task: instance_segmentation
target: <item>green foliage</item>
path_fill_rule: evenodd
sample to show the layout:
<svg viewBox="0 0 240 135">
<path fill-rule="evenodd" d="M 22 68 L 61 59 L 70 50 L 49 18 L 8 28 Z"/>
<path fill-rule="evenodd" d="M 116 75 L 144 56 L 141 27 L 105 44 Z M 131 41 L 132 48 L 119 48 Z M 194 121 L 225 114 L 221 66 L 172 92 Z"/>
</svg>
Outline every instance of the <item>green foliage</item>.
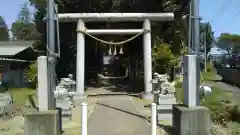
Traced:
<svg viewBox="0 0 240 135">
<path fill-rule="evenodd" d="M 9 39 L 8 28 L 3 18 L 0 16 L 0 41 L 8 41 Z"/>
<path fill-rule="evenodd" d="M 231 121 L 240 122 L 240 118 L 239 117 L 240 113 L 240 109 L 239 105 L 232 101 L 232 99 L 231 95 L 227 93 L 223 90 L 217 87 L 212 87 L 212 91 L 211 95 L 205 97 L 201 99 L 201 105 L 208 107 L 210 109 L 210 113 L 212 121 L 215 122 L 220 123 L 225 125 L 226 124 Z M 184 92 L 181 81 L 177 81 L 175 86 L 176 88 L 176 98 L 179 103 L 183 103 L 184 97 Z"/>
<path fill-rule="evenodd" d="M 211 63 L 207 63 L 207 72 L 215 72 L 214 65 Z"/>
<path fill-rule="evenodd" d="M 28 100 L 28 95 L 35 95 L 36 92 L 35 89 L 27 88 L 14 88 L 13 90 L 12 88 L 10 92 L 13 97 L 14 104 L 18 107 L 20 107 L 24 106 L 25 101 Z"/>
<path fill-rule="evenodd" d="M 240 134 L 240 130 L 239 126 L 240 128 L 240 123 L 234 122 L 230 122 L 228 123 L 227 124 L 227 128 L 230 129 L 230 134 L 233 135 L 239 135 Z"/>
<path fill-rule="evenodd" d="M 176 64 L 177 60 L 173 53 L 172 52 L 169 45 L 165 43 L 163 43 L 159 45 L 155 45 L 153 48 L 152 55 L 153 68 L 154 72 L 163 73 L 165 73 L 169 71 L 169 69 L 170 69 Z"/>
<path fill-rule="evenodd" d="M 200 43 L 203 49 L 204 47 L 204 37 L 206 34 L 206 39 L 207 53 L 209 52 L 212 47 L 212 46 L 214 39 L 214 32 L 212 31 L 212 27 L 210 23 L 201 23 L 200 26 Z"/>
<path fill-rule="evenodd" d="M 226 112 L 223 110 L 225 109 L 223 103 L 221 102 L 223 95 L 224 97 L 224 92 L 221 90 L 217 88 L 213 87 L 212 90 L 212 91 L 211 95 L 203 98 L 201 102 L 201 104 L 209 108 L 210 110 L 211 118 L 214 122 L 215 121 L 222 123 L 229 118 L 226 117 L 228 117 Z"/>
<path fill-rule="evenodd" d="M 235 34 L 223 33 L 218 37 L 219 42 L 220 41 L 229 41 L 237 43 L 240 43 L 240 35 Z"/>
<path fill-rule="evenodd" d="M 232 55 L 240 52 L 240 35 L 234 34 L 224 33 L 222 34 L 218 37 L 217 46 L 222 49 L 226 50 L 229 54 L 230 55 Z"/>
<path fill-rule="evenodd" d="M 216 88 L 212 88 L 213 90 L 211 95 L 207 97 L 204 97 L 201 101 L 201 105 L 203 105 L 209 108 L 210 109 L 211 119 L 214 121 L 223 123 L 224 121 L 229 120 L 229 115 L 225 110 L 224 104 L 221 102 L 222 98 L 226 95 L 222 91 Z M 182 86 L 182 82 L 177 82 L 175 86 L 176 88 L 176 95 L 177 100 L 179 103 L 183 103 L 184 97 L 184 91 Z"/>
<path fill-rule="evenodd" d="M 176 98 L 177 102 L 182 103 L 183 103 L 184 99 L 184 92 L 183 85 L 182 81 L 177 81 L 175 85 L 176 91 Z"/>
<path fill-rule="evenodd" d="M 25 74 L 26 72 L 26 78 L 29 82 L 33 84 L 33 86 L 36 86 L 37 80 L 37 63 L 35 62 L 33 63 L 31 63 L 29 67 L 26 71 Z"/>
<path fill-rule="evenodd" d="M 181 52 L 182 57 L 183 56 L 188 54 L 188 46 L 182 42 L 181 47 L 181 51 L 180 49 Z"/>
<path fill-rule="evenodd" d="M 36 27 L 34 23 L 26 23 L 21 21 L 17 21 L 13 23 L 12 26 L 12 31 L 14 38 L 14 39 L 21 40 L 35 40 L 40 36 L 36 29 Z"/>
<path fill-rule="evenodd" d="M 232 95 L 217 87 L 213 87 L 212 90 L 212 94 L 209 96 L 205 97 L 201 100 L 201 104 L 208 107 L 210 110 L 211 115 L 211 119 L 216 122 L 225 125 L 229 122 L 233 121 L 234 122 L 240 122 L 240 117 L 239 119 L 240 112 L 240 108 L 238 104 L 232 100 Z"/>
<path fill-rule="evenodd" d="M 202 83 L 204 81 L 212 81 L 216 80 L 216 70 L 214 68 L 212 63 L 207 63 L 207 72 L 202 72 L 201 75 L 202 78 L 201 79 Z"/>
<path fill-rule="evenodd" d="M 41 36 L 39 32 L 37 31 L 36 26 L 34 22 L 31 22 L 31 18 L 29 13 L 30 13 L 27 2 L 26 4 L 25 2 L 21 7 L 21 9 L 19 13 L 19 19 L 12 23 L 12 30 L 13 36 L 15 40 L 37 40 Z"/>
</svg>

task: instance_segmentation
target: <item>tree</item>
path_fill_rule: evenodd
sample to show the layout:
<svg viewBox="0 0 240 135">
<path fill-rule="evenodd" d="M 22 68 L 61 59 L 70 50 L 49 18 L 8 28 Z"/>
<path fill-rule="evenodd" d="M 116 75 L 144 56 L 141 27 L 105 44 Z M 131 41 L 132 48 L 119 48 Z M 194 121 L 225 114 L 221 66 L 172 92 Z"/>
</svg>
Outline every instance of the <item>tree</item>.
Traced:
<svg viewBox="0 0 240 135">
<path fill-rule="evenodd" d="M 235 34 L 223 33 L 218 37 L 217 46 L 220 48 L 228 51 L 229 55 L 233 55 L 237 53 L 240 53 L 240 35 Z"/>
<path fill-rule="evenodd" d="M 34 22 L 31 21 L 30 16 L 30 12 L 27 3 L 23 3 L 25 4 L 21 6 L 21 11 L 20 9 L 18 20 L 17 20 L 13 23 L 12 24 L 12 30 L 13 36 L 15 40 L 38 40 L 36 39 L 40 36 L 38 31 L 36 30 L 36 26 Z"/>
<path fill-rule="evenodd" d="M 168 73 L 169 73 L 170 69 L 175 65 L 176 65 L 177 61 L 176 57 L 173 54 L 168 44 L 164 43 L 162 43 L 158 46 L 159 45 L 155 45 L 153 48 L 153 52 L 152 55 L 153 59 L 152 59 L 154 67 L 153 65 L 153 68 L 154 72 L 163 73 L 161 74 Z"/>
<path fill-rule="evenodd" d="M 31 22 L 30 11 L 28 7 L 28 3 L 23 3 L 25 4 L 21 5 L 21 9 L 18 16 L 18 20 L 22 22 L 26 23 L 26 24 Z"/>
<path fill-rule="evenodd" d="M 201 48 L 204 48 L 204 39 L 205 41 L 204 37 L 206 33 L 206 45 L 207 53 L 209 52 L 213 45 L 214 39 L 214 32 L 212 30 L 211 24 L 209 23 L 200 23 L 200 42 Z"/>
<path fill-rule="evenodd" d="M 2 17 L 1 15 L 0 18 L 0 41 L 5 41 L 9 40 L 9 37 L 8 28 L 3 18 Z"/>
<path fill-rule="evenodd" d="M 35 62 L 30 64 L 28 68 L 27 70 L 26 68 L 25 75 L 27 81 L 32 83 L 33 87 L 36 87 L 37 79 L 37 63 L 35 60 Z"/>
<path fill-rule="evenodd" d="M 15 40 L 36 40 L 38 38 L 39 34 L 36 29 L 36 25 L 33 23 L 26 23 L 21 21 L 17 21 L 13 23 L 12 26 L 12 30 L 13 36 Z"/>
<path fill-rule="evenodd" d="M 240 43 L 240 35 L 235 34 L 223 33 L 218 37 L 219 42 L 220 41 L 230 41 L 236 43 Z"/>
<path fill-rule="evenodd" d="M 231 66 L 229 67 L 235 68 L 239 68 L 240 66 L 239 60 L 240 48 L 240 35 L 235 34 L 223 33 L 218 37 L 217 46 L 218 47 L 227 51 L 228 54 L 227 57 L 224 57 L 222 58 L 223 62 L 221 63 L 226 63 Z M 224 56 L 226 56 L 225 54 Z"/>
</svg>

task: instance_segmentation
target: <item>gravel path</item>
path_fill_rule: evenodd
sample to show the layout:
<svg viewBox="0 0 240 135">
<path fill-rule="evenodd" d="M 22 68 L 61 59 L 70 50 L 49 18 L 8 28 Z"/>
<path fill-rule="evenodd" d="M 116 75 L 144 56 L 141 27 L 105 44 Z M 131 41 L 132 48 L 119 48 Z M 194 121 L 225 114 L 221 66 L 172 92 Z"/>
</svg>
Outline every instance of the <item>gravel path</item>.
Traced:
<svg viewBox="0 0 240 135">
<path fill-rule="evenodd" d="M 240 102 L 239 100 L 240 94 L 240 88 L 236 86 L 229 84 L 228 84 L 224 82 L 222 82 L 222 78 L 218 75 L 216 75 L 216 77 L 215 81 L 208 82 L 204 83 L 207 85 L 216 87 L 221 89 L 227 92 L 228 92 L 232 93 L 233 99 L 234 101 L 239 102 Z"/>
<path fill-rule="evenodd" d="M 222 80 L 221 76 L 217 75 L 216 74 L 215 81 L 209 82 L 207 83 L 210 83 L 211 87 L 212 86 L 218 87 L 228 92 L 240 93 L 240 88 L 236 86 L 229 84 L 226 83 L 222 81 Z"/>
<path fill-rule="evenodd" d="M 121 96 L 112 98 L 106 97 L 100 97 L 96 103 L 96 106 L 89 120 L 88 129 L 88 134 L 91 135 L 147 135 L 151 134 L 151 127 L 149 123 L 139 114 L 137 108 L 130 97 L 128 96 Z"/>
</svg>

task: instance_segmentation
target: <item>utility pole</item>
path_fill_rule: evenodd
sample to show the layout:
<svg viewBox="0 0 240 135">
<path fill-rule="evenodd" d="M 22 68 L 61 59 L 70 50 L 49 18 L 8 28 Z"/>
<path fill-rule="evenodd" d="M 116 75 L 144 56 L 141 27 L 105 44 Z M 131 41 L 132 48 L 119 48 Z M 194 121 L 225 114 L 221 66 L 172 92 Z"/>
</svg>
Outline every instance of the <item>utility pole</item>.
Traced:
<svg viewBox="0 0 240 135">
<path fill-rule="evenodd" d="M 190 0 L 189 7 L 189 13 L 188 20 L 189 18 L 188 27 L 189 28 L 188 35 L 188 50 L 189 54 L 192 54 L 192 50 L 193 52 L 192 47 L 193 49 L 192 44 L 192 6 L 191 2 L 192 4 L 191 0 Z"/>
<path fill-rule="evenodd" d="M 198 55 L 199 57 L 200 51 L 200 19 L 201 19 L 199 15 L 199 0 L 191 0 L 191 8 L 192 12 L 191 10 L 192 26 L 191 24 L 192 28 L 192 45 L 194 54 Z"/>
<path fill-rule="evenodd" d="M 204 62 L 205 72 L 207 72 L 207 46 L 206 41 L 207 39 L 206 38 L 207 30 L 205 26 L 204 31 Z"/>
<path fill-rule="evenodd" d="M 199 15 L 199 0 L 191 0 L 191 5 L 190 3 L 191 9 L 190 13 L 191 21 L 191 33 L 192 53 L 193 55 L 197 55 L 196 66 L 196 89 L 197 87 L 196 96 L 196 102 L 198 106 L 200 103 L 199 95 L 200 83 L 200 60 L 199 56 L 200 52 L 200 19 L 201 19 Z"/>
<path fill-rule="evenodd" d="M 49 93 L 49 97 L 48 97 L 50 101 L 49 102 L 49 109 L 55 109 L 56 104 L 53 92 L 54 91 L 56 86 L 55 77 L 55 69 L 56 57 L 54 56 L 55 50 L 55 19 L 54 8 L 55 4 L 54 0 L 48 0 L 47 3 L 47 54 L 48 64 L 47 62 L 48 70 L 48 81 L 50 82 L 48 88 Z"/>
</svg>

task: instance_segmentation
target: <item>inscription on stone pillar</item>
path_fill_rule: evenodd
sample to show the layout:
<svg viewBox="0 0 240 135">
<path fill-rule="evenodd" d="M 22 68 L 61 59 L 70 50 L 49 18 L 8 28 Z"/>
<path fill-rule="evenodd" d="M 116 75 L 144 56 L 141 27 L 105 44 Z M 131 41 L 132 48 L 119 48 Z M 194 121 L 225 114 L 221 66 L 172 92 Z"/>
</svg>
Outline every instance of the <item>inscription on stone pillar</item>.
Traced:
<svg viewBox="0 0 240 135">
<path fill-rule="evenodd" d="M 58 119 L 59 119 L 57 111 L 46 111 L 42 112 L 33 112 L 25 114 L 24 119 L 24 129 L 25 135 L 60 135 L 59 128 L 59 124 Z"/>
</svg>

